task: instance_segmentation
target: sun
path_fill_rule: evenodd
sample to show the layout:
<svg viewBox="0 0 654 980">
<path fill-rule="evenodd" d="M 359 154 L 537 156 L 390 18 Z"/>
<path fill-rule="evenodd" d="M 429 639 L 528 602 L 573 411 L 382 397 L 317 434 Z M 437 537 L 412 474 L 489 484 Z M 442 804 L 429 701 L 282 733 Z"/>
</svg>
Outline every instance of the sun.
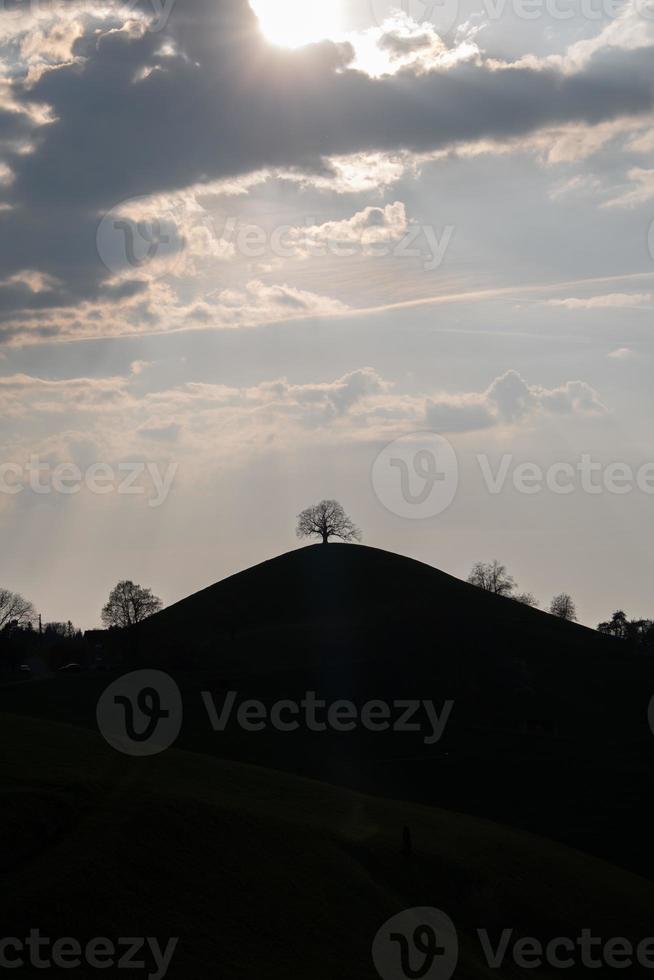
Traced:
<svg viewBox="0 0 654 980">
<path fill-rule="evenodd" d="M 295 48 L 326 39 L 337 38 L 343 31 L 342 0 L 276 0 L 250 0 L 252 8 L 258 18 L 262 32 L 271 43 L 290 48 Z"/>
</svg>

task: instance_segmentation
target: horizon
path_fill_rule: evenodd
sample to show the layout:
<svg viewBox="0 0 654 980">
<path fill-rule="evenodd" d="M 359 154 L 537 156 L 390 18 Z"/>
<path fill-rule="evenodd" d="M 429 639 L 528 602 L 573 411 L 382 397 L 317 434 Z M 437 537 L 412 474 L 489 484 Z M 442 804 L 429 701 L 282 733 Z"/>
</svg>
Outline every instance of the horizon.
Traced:
<svg viewBox="0 0 654 980">
<path fill-rule="evenodd" d="M 474 562 L 498 558 L 543 605 L 559 591 L 574 596 L 582 622 L 592 627 L 621 608 L 634 618 L 653 617 L 651 515 L 654 480 L 653 410 L 654 192 L 653 18 L 634 0 L 615 6 L 571 1 L 571 18 L 547 0 L 525 11 L 522 0 L 395 4 L 386 0 L 346 0 L 319 9 L 293 0 L 138 0 L 80 7 L 52 2 L 0 13 L 0 35 L 8 109 L 0 127 L 0 413 L 0 586 L 22 594 L 51 622 L 64 619 L 92 629 L 114 583 L 127 577 L 152 589 L 166 604 L 291 547 L 295 514 L 324 496 L 339 499 L 372 544 L 466 578 Z"/>
<path fill-rule="evenodd" d="M 345 542 L 332 539 L 326 546 L 319 541 L 299 542 L 293 548 L 263 558 L 253 563 L 232 570 L 214 581 L 208 582 L 192 592 L 185 593 L 167 602 L 163 602 L 161 611 L 186 600 L 201 592 L 216 586 L 229 579 L 281 558 L 286 557 L 298 552 L 313 549 L 321 550 L 327 547 L 356 548 L 379 552 L 383 554 L 415 561 L 435 571 L 443 573 L 464 584 L 470 584 L 468 574 L 461 576 L 452 573 L 433 564 L 402 553 L 388 550 L 369 543 L 364 540 L 359 542 Z M 546 598 L 536 596 L 537 604 L 534 608 L 538 611 L 551 615 L 549 607 L 550 599 L 554 599 L 556 592 Z M 100 614 L 95 625 L 79 627 L 84 631 L 104 629 L 100 621 Z M 518 595 L 524 591 L 520 582 L 516 583 L 515 595 L 508 594 L 508 598 L 518 601 Z M 579 617 L 578 624 L 595 630 L 599 622 L 594 624 L 585 623 Z M 43 616 L 43 624 L 50 622 L 65 622 L 68 620 L 47 620 Z M 604 618 L 609 619 L 610 614 Z M 616 611 L 611 609 L 611 614 Z"/>
</svg>

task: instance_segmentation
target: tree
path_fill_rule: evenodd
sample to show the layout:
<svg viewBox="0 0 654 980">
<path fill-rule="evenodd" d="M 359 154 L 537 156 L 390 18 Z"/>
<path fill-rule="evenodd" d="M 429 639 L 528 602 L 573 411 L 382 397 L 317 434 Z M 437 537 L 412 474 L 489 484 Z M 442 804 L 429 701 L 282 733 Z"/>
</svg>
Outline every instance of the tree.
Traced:
<svg viewBox="0 0 654 980">
<path fill-rule="evenodd" d="M 77 638 L 82 635 L 81 630 L 75 627 L 70 620 L 66 622 L 50 622 L 43 624 L 43 635 L 55 638 L 69 640 Z"/>
<path fill-rule="evenodd" d="M 539 606 L 539 602 L 535 596 L 531 593 L 522 593 L 512 596 L 516 601 L 531 607 L 536 608 Z"/>
<path fill-rule="evenodd" d="M 304 510 L 298 517 L 298 522 L 296 531 L 298 538 L 317 537 L 321 538 L 323 544 L 328 544 L 330 537 L 334 537 L 346 542 L 361 541 L 361 532 L 346 514 L 341 504 L 333 500 L 323 500 L 318 504 Z"/>
<path fill-rule="evenodd" d="M 612 619 L 608 622 L 603 622 L 598 625 L 598 630 L 603 633 L 622 639 L 626 639 L 629 632 L 629 624 L 625 611 L 619 610 L 613 614 Z"/>
<path fill-rule="evenodd" d="M 550 607 L 550 613 L 555 616 L 564 620 L 572 622 L 577 621 L 577 613 L 575 604 L 572 598 L 569 594 L 563 593 L 554 597 Z"/>
<path fill-rule="evenodd" d="M 128 580 L 118 583 L 111 592 L 107 603 L 102 610 L 102 622 L 108 628 L 113 627 L 126 628 L 137 624 L 159 611 L 162 607 L 162 601 L 152 593 L 151 589 L 143 587 Z"/>
<path fill-rule="evenodd" d="M 32 603 L 21 596 L 21 595 L 0 587 L 0 631 L 10 628 L 24 628 L 33 624 L 37 617 L 36 611 Z"/>
<path fill-rule="evenodd" d="M 628 623 L 627 634 L 626 638 L 631 642 L 633 646 L 640 648 L 651 647 L 654 642 L 654 625 L 651 620 L 643 619 L 639 620 L 632 620 Z"/>
<path fill-rule="evenodd" d="M 633 648 L 649 652 L 654 645 L 654 622 L 648 619 L 634 620 L 629 620 L 623 610 L 614 613 L 611 620 L 598 624 L 598 631 L 629 643 Z"/>
<path fill-rule="evenodd" d="M 489 563 L 479 562 L 475 564 L 468 578 L 469 583 L 485 590 L 501 596 L 511 596 L 516 588 L 516 582 L 508 572 L 506 566 L 495 560 Z"/>
</svg>

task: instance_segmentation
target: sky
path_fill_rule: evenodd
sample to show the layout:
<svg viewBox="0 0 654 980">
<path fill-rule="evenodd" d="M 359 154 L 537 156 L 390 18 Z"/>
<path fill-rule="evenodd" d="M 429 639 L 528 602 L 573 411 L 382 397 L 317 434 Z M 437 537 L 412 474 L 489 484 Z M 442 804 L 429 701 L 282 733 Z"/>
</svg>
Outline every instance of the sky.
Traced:
<svg viewBox="0 0 654 980">
<path fill-rule="evenodd" d="M 544 608 L 561 591 L 574 596 L 581 621 L 593 626 L 620 607 L 633 617 L 654 616 L 654 477 L 652 316 L 654 303 L 654 0 L 329 0 L 106 0 L 17 0 L 0 11 L 0 585 L 29 597 L 44 617 L 93 628 L 113 584 L 126 577 L 152 588 L 166 605 L 243 568 L 298 546 L 294 531 L 299 510 L 324 498 L 338 499 L 361 529 L 365 544 L 409 555 L 465 579 L 475 561 L 499 559 Z"/>
</svg>

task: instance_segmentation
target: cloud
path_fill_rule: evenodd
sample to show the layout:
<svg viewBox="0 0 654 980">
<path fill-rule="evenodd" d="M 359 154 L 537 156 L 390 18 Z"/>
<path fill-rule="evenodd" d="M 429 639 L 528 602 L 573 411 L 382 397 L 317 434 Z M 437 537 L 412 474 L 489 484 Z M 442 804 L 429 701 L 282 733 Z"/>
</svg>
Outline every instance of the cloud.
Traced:
<svg viewBox="0 0 654 980">
<path fill-rule="evenodd" d="M 648 62 L 627 65 L 618 55 L 606 56 L 570 75 L 554 67 L 497 69 L 486 64 L 459 63 L 448 70 L 406 71 L 376 79 L 346 67 L 340 47 L 329 43 L 290 53 L 269 47 L 248 26 L 247 8 L 234 18 L 237 5 L 190 0 L 174 9 L 168 31 L 179 55 L 165 58 L 160 55 L 161 40 L 118 33 L 77 41 L 76 50 L 84 63 L 44 73 L 24 97 L 51 105 L 57 121 L 42 129 L 37 153 L 9 161 L 16 172 L 16 197 L 23 202 L 112 207 L 121 199 L 188 186 L 207 179 L 233 178 L 269 167 L 288 166 L 319 170 L 325 157 L 352 153 L 401 151 L 427 152 L 463 141 L 524 135 L 555 122 L 601 123 L 622 114 L 651 112 L 654 69 Z M 143 65 L 160 68 L 136 84 L 132 79 Z M 247 74 L 255 63 L 262 84 L 247 86 Z M 152 156 L 152 146 L 165 146 L 167 152 Z M 241 32 L 235 32 L 234 21 L 241 21 Z"/>
<path fill-rule="evenodd" d="M 561 182 L 551 190 L 549 195 L 552 200 L 557 200 L 572 194 L 595 194 L 601 185 L 599 178 L 592 174 L 579 174 Z"/>
<path fill-rule="evenodd" d="M 164 282 L 140 283 L 127 281 L 117 286 L 107 286 L 104 298 L 96 302 L 77 303 L 74 311 L 64 306 L 52 306 L 45 301 L 39 310 L 33 309 L 23 314 L 15 313 L 12 323 L 0 328 L 0 341 L 11 347 L 28 346 L 44 342 L 97 339 L 205 329 L 245 329 L 283 321 L 344 315 L 350 307 L 339 300 L 285 284 L 267 284 L 258 279 L 249 281 L 241 286 L 211 290 L 199 299 L 185 302 Z"/>
<path fill-rule="evenodd" d="M 152 366 L 152 362 L 148 361 L 140 360 L 136 360 L 131 363 L 130 368 L 132 375 L 136 376 L 140 375 L 150 367 Z"/>
<path fill-rule="evenodd" d="M 177 423 L 172 422 L 157 424 L 155 420 L 151 420 L 148 424 L 143 426 L 138 429 L 139 436 L 148 440 L 165 443 L 176 443 L 180 435 L 180 427 Z"/>
<path fill-rule="evenodd" d="M 633 136 L 626 144 L 626 149 L 630 152 L 635 153 L 650 154 L 654 152 L 654 127 L 648 127 L 646 131 Z"/>
<path fill-rule="evenodd" d="M 300 409 L 304 424 L 313 425 L 324 424 L 345 416 L 362 401 L 390 390 L 392 386 L 381 378 L 374 369 L 366 367 L 352 372 L 333 382 L 315 384 L 291 385 L 285 380 L 262 384 L 258 388 L 250 390 L 249 395 L 257 400 L 263 396 L 268 395 L 279 403 L 291 408 L 295 406 Z"/>
<path fill-rule="evenodd" d="M 373 78 L 409 70 L 416 74 L 437 70 L 448 70 L 460 62 L 481 62 L 481 51 L 473 39 L 478 30 L 469 25 L 458 31 L 456 39 L 452 46 L 448 47 L 433 25 L 426 21 L 419 23 L 406 12 L 398 9 L 379 26 L 347 36 L 355 52 L 352 67 L 361 69 Z"/>
<path fill-rule="evenodd" d="M 185 0 L 172 6 L 156 32 L 147 28 L 156 11 L 151 3 L 105 6 L 41 4 L 37 15 L 4 22 L 6 51 L 17 52 L 23 68 L 2 82 L 9 98 L 0 114 L 0 163 L 7 178 L 0 186 L 0 322 L 4 322 L 4 340 L 26 335 L 34 342 L 59 335 L 98 336 L 113 322 L 108 309 L 119 298 L 129 320 L 117 332 L 159 329 L 169 319 L 150 292 L 148 275 L 122 270 L 111 279 L 97 251 L 99 218 L 135 198 L 162 200 L 194 191 L 241 193 L 269 175 L 324 189 L 372 190 L 377 181 L 390 182 L 438 153 L 525 145 L 555 128 L 562 132 L 558 160 L 585 153 L 565 128 L 582 126 L 591 147 L 593 130 L 602 143 L 625 118 L 651 120 L 653 105 L 654 43 L 626 18 L 585 47 L 572 48 L 566 61 L 529 59 L 510 64 L 486 58 L 471 41 L 448 48 L 430 28 L 399 18 L 374 39 L 377 46 L 399 69 L 377 77 L 354 66 L 351 44 L 326 42 L 289 52 L 265 43 L 246 0 Z M 261 305 L 276 312 L 340 311 L 337 302 L 314 301 L 292 284 L 241 288 L 247 307 L 243 322 L 262 321 Z M 178 220 L 184 265 L 170 274 L 197 277 L 210 262 L 233 259 L 230 249 L 218 254 L 204 219 L 187 209 Z M 650 197 L 650 171 L 631 171 L 639 186 L 620 202 L 634 205 Z M 194 304 L 186 297 L 188 320 L 211 322 L 211 301 Z M 35 291 L 15 277 L 26 269 L 40 275 L 49 288 Z M 370 160 L 376 161 L 376 174 L 364 173 Z M 74 329 L 65 311 L 77 311 Z"/>
<path fill-rule="evenodd" d="M 272 442 L 294 448 L 323 441 L 333 445 L 374 442 L 426 427 L 446 433 L 462 433 L 506 426 L 535 425 L 557 416 L 587 418 L 600 417 L 608 413 L 595 390 L 579 380 L 550 389 L 527 384 L 515 370 L 506 372 L 481 393 L 406 395 L 371 367 L 361 367 L 332 380 L 294 383 L 283 377 L 244 387 L 190 381 L 168 388 L 143 391 L 144 376 L 136 374 L 103 378 L 77 378 L 53 381 L 21 374 L 0 378 L 0 417 L 12 425 L 11 443 L 5 446 L 7 458 L 24 460 L 32 451 L 63 460 L 77 458 L 80 446 L 85 446 L 85 459 L 109 461 L 130 458 L 148 458 L 153 451 L 170 452 L 194 465 L 210 455 L 233 463 L 248 453 L 263 450 Z"/>
<path fill-rule="evenodd" d="M 325 254 L 327 249 L 333 254 L 339 254 L 342 248 L 357 247 L 363 255 L 376 255 L 375 246 L 400 241 L 407 233 L 409 224 L 404 203 L 396 202 L 382 207 L 370 206 L 348 218 L 305 227 L 293 227 L 286 229 L 283 238 L 283 249 L 286 254 L 305 257 Z"/>
<path fill-rule="evenodd" d="M 547 300 L 545 305 L 562 308 L 573 311 L 580 310 L 603 310 L 651 307 L 654 302 L 654 293 L 613 293 L 583 298 L 568 298 Z"/>
<path fill-rule="evenodd" d="M 650 126 L 651 120 L 648 114 L 643 117 L 628 115 L 591 125 L 587 124 L 572 124 L 546 129 L 538 133 L 525 144 L 525 148 L 531 149 L 541 155 L 549 165 L 557 165 L 585 160 L 603 150 L 612 143 Z"/>
<path fill-rule="evenodd" d="M 618 13 L 596 36 L 578 41 L 571 45 L 562 61 L 568 71 L 580 70 L 590 63 L 597 54 L 607 50 L 620 51 L 637 51 L 651 48 L 654 44 L 654 20 L 645 3 L 640 0 L 629 0 Z"/>
<path fill-rule="evenodd" d="M 425 412 L 425 420 L 428 427 L 445 433 L 474 431 L 492 427 L 497 424 L 497 418 L 492 409 L 491 405 L 487 404 L 483 396 L 473 394 L 460 396 L 447 396 L 428 400 Z"/>
<path fill-rule="evenodd" d="M 209 317 L 213 316 L 215 325 L 232 326 L 248 326 L 290 318 L 325 316 L 341 314 L 347 311 L 348 307 L 342 302 L 312 292 L 287 285 L 268 285 L 260 280 L 252 280 L 242 289 L 220 290 L 208 295 L 206 305 L 198 304 L 190 313 L 198 318 L 199 310 L 204 309 Z"/>
<path fill-rule="evenodd" d="M 4 280 L 0 282 L 0 287 L 8 287 L 18 285 L 26 287 L 31 293 L 36 294 L 52 292 L 61 284 L 55 277 L 36 270 L 20 270 Z"/>
<path fill-rule="evenodd" d="M 628 177 L 634 186 L 631 189 L 604 203 L 604 207 L 619 207 L 632 208 L 654 199 L 654 169 L 633 168 L 628 171 Z"/>
<path fill-rule="evenodd" d="M 427 425 L 442 432 L 472 431 L 505 424 L 512 425 L 533 421 L 536 417 L 546 415 L 564 415 L 586 417 L 603 416 L 608 411 L 601 401 L 597 392 L 585 382 L 572 381 L 553 389 L 530 385 L 515 370 L 510 370 L 495 380 L 485 392 L 444 396 L 428 399 L 425 416 Z"/>
<path fill-rule="evenodd" d="M 651 70 L 636 64 L 628 80 L 618 74 L 624 66 L 610 61 L 596 65 L 592 61 L 577 73 L 568 76 L 555 67 L 498 69 L 494 64 L 458 64 L 446 71 L 405 72 L 377 79 L 347 68 L 343 49 L 331 42 L 288 53 L 264 44 L 246 2 L 190 0 L 173 8 L 164 36 L 109 30 L 96 37 L 97 22 L 75 43 L 76 64 L 44 72 L 32 87 L 18 92 L 19 102 L 39 101 L 51 106 L 57 121 L 42 129 L 38 153 L 17 162 L 18 194 L 23 201 L 55 198 L 72 205 L 86 201 L 110 207 L 123 198 L 183 187 L 208 178 L 235 177 L 268 167 L 288 166 L 317 169 L 323 158 L 344 153 L 431 150 L 463 140 L 524 134 L 555 121 L 600 122 L 621 113 L 651 109 Z M 142 67 L 158 68 L 137 84 L 133 79 Z M 263 84 L 246 85 L 253 64 Z M 151 155 L 152 146 L 166 146 L 166 153 Z M 164 37 L 171 49 L 162 55 Z"/>
<path fill-rule="evenodd" d="M 607 357 L 614 360 L 623 361 L 631 360 L 632 358 L 636 356 L 635 352 L 629 348 L 623 347 L 610 352 Z"/>
</svg>

